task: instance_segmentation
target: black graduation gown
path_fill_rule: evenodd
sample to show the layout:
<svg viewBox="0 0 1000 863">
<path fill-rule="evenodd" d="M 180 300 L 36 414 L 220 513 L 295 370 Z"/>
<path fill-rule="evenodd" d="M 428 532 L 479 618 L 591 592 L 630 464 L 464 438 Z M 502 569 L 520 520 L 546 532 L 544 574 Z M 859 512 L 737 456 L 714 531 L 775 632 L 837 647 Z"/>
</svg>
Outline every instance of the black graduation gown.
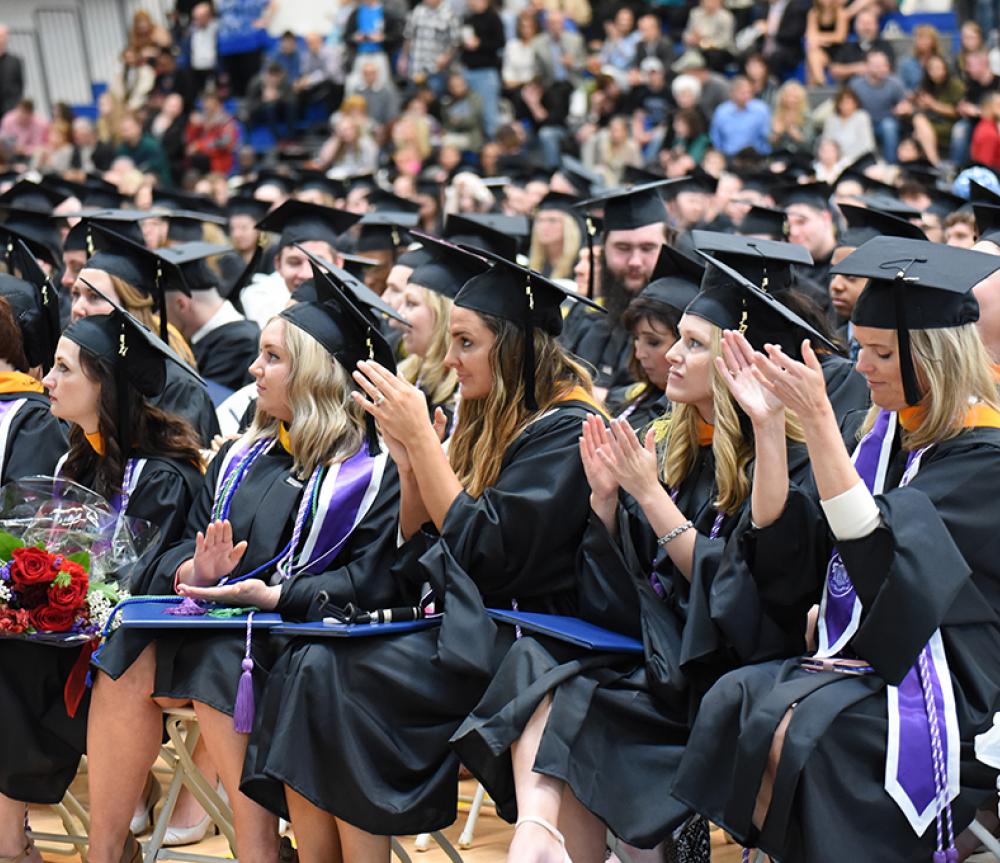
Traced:
<svg viewBox="0 0 1000 863">
<path fill-rule="evenodd" d="M 392 464 L 387 464 L 375 501 L 324 573 L 299 573 L 283 583 L 277 610 L 285 620 L 306 619 L 319 592 L 325 589 L 336 604 L 381 607 L 391 604 L 397 592 L 387 565 L 395 551 L 395 526 L 398 510 L 398 476 Z M 156 696 L 196 700 L 232 716 L 245 646 L 245 632 L 231 630 L 207 632 L 189 630 L 178 633 L 156 634 L 156 674 L 154 692 Z M 233 576 L 250 572 L 274 558 L 289 542 L 304 485 L 293 477 L 293 457 L 277 445 L 257 459 L 233 496 L 229 518 L 235 542 L 246 540 L 249 546 Z M 173 594 L 173 577 L 180 564 L 193 556 L 196 532 L 203 531 L 210 520 L 215 488 L 227 448 L 213 460 L 188 515 L 182 538 L 152 564 L 145 592 L 153 594 Z M 253 633 L 254 686 L 258 697 L 274 654 L 266 632 L 258 630 Z M 102 656 L 101 668 L 116 679 L 132 660 L 113 661 Z M 273 568 L 263 574 L 270 579 Z"/>
<path fill-rule="evenodd" d="M 594 385 L 608 389 L 633 383 L 634 379 L 629 367 L 632 356 L 633 344 L 633 335 L 621 325 L 612 325 L 606 315 L 595 312 L 581 323 L 572 345 L 567 345 L 568 349 L 580 359 L 596 369 Z"/>
<path fill-rule="evenodd" d="M 234 391 L 253 380 L 248 368 L 258 356 L 260 330 L 256 323 L 248 319 L 225 324 L 209 332 L 192 347 L 201 377 Z"/>
<path fill-rule="evenodd" d="M 63 648 L 17 640 L 0 640 L 0 702 L 3 706 L 3 732 L 0 736 L 0 793 L 17 800 L 40 804 L 54 804 L 61 800 L 75 775 L 80 757 L 86 749 L 86 732 L 89 697 L 88 690 L 72 719 L 66 712 L 63 692 L 66 680 L 81 654 L 82 647 Z M 173 543 L 181 534 L 185 514 L 193 499 L 201 475 L 193 465 L 166 459 L 149 457 L 130 500 L 125 515 L 152 522 L 160 531 L 154 546 L 145 553 L 139 565 Z M 122 576 L 123 580 L 133 579 L 132 593 L 141 586 L 145 574 L 139 570 Z M 122 652 L 134 647 L 116 633 L 111 641 L 117 641 Z M 93 478 L 81 477 L 80 484 L 87 485 Z"/>
<path fill-rule="evenodd" d="M 794 271 L 815 284 L 820 290 L 820 295 L 810 291 L 806 291 L 819 302 L 824 311 L 829 310 L 829 294 L 822 291 L 829 286 L 830 272 L 832 265 L 832 252 L 831 255 L 823 259 L 815 261 L 812 265 L 794 264 Z"/>
<path fill-rule="evenodd" d="M 166 366 L 167 374 L 165 387 L 163 393 L 152 401 L 157 407 L 174 414 L 188 421 L 193 427 L 200 440 L 203 447 L 209 447 L 213 438 L 220 432 L 214 406 L 206 388 L 182 369 L 178 368 L 174 363 L 168 362 Z"/>
<path fill-rule="evenodd" d="M 579 800 L 618 836 L 636 847 L 654 847 L 669 836 L 690 814 L 689 808 L 668 796 L 701 695 L 727 670 L 754 659 L 787 655 L 794 647 L 775 624 L 760 612 L 749 572 L 734 551 L 740 531 L 747 529 L 749 502 L 721 522 L 718 537 L 710 538 L 715 518 L 715 462 L 711 447 L 702 447 L 693 470 L 678 492 L 677 505 L 692 519 L 698 532 L 690 583 L 676 570 L 636 503 L 626 495 L 618 515 L 619 540 L 612 538 L 598 518 L 591 514 L 580 557 L 581 617 L 644 641 L 644 659 L 581 651 L 525 636 L 511 648 L 485 696 L 452 739 L 460 759 L 485 785 L 503 818 L 515 822 L 517 811 L 510 750 L 546 693 L 553 695 L 551 709 L 533 770 L 566 782 Z M 805 471 L 804 447 L 792 446 L 789 461 L 796 477 Z"/>
<path fill-rule="evenodd" d="M 282 785 L 287 785 L 322 809 L 366 831 L 383 835 L 407 835 L 442 828 L 456 820 L 459 761 L 448 746 L 449 738 L 479 698 L 513 639 L 513 632 L 472 611 L 481 593 L 484 605 L 510 608 L 514 600 L 522 610 L 573 614 L 576 610 L 575 556 L 587 522 L 588 488 L 578 453 L 579 427 L 592 408 L 579 402 L 569 402 L 527 427 L 505 452 L 499 478 L 477 499 L 462 492 L 447 514 L 440 540 L 418 533 L 401 548 L 400 575 L 418 584 L 429 579 L 446 608 L 441 628 L 381 638 L 294 640 L 276 663 L 259 712 L 245 762 L 242 791 L 277 813 L 286 811 Z M 459 644 L 447 641 L 460 630 Z M 467 590 L 464 607 L 456 598 Z"/>
<path fill-rule="evenodd" d="M 626 416 L 629 425 L 638 432 L 648 427 L 654 420 L 667 414 L 670 409 L 670 403 L 665 394 L 649 384 L 636 384 L 628 386 L 617 387 L 609 392 L 606 401 L 609 412 L 616 418 Z M 636 392 L 638 387 L 645 387 L 637 395 Z"/>
<path fill-rule="evenodd" d="M 848 359 L 832 354 L 820 354 L 819 358 L 823 372 L 827 394 L 839 425 L 843 422 L 844 417 L 853 411 L 865 409 L 870 405 L 870 391 L 864 377 L 854 369 L 854 364 Z"/>
<path fill-rule="evenodd" d="M 953 804 L 956 834 L 969 824 L 977 808 L 996 806 L 996 771 L 975 760 L 973 737 L 989 728 L 1000 701 L 1000 548 L 993 501 L 1000 489 L 1000 429 L 972 429 L 924 454 L 921 468 L 908 486 L 899 489 L 906 454 L 898 450 L 890 462 L 886 493 L 876 498 L 883 524 L 864 539 L 838 543 L 838 549 L 865 609 L 850 648 L 876 669 L 867 677 L 802 672 L 796 659 L 739 669 L 722 678 L 704 698 L 672 793 L 743 842 L 760 848 L 783 863 L 822 863 L 846 860 L 929 860 L 936 844 L 933 823 L 919 839 L 884 788 L 887 725 L 886 684 L 899 684 L 936 628 L 941 630 L 954 689 L 961 746 L 961 793 Z M 770 614 L 801 630 L 807 609 L 819 599 L 833 542 L 815 495 L 793 490 L 783 515 L 767 529 L 746 531 L 742 548 Z M 761 833 L 752 828 L 751 816 L 775 728 L 791 705 L 795 705 L 776 779 L 773 802 Z"/>
<path fill-rule="evenodd" d="M 5 440 L 0 439 L 0 485 L 34 475 L 52 475 L 59 459 L 66 450 L 67 442 L 64 427 L 51 413 L 48 397 L 41 393 L 30 392 L 26 393 L 0 393 L 0 404 L 24 400 L 11 421 Z"/>
</svg>

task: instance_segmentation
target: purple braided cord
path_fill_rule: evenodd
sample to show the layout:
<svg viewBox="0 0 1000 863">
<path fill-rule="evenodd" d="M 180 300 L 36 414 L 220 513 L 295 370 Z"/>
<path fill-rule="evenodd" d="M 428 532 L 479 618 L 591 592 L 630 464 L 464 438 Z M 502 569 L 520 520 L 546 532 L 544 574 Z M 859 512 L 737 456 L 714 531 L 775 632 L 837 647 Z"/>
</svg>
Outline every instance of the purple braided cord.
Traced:
<svg viewBox="0 0 1000 863">
<path fill-rule="evenodd" d="M 928 656 L 929 646 L 925 646 L 918 657 L 918 676 L 920 680 L 930 732 L 937 806 L 936 818 L 937 846 L 939 851 L 954 848 L 954 829 L 950 802 L 947 798 L 947 773 L 944 761 L 944 755 L 937 715 L 936 703 L 931 685 Z M 948 844 L 944 844 L 946 835 Z"/>
<path fill-rule="evenodd" d="M 254 612 L 252 611 L 248 613 L 246 629 L 245 650 L 245 660 L 252 660 L 251 654 L 252 632 L 252 623 Z"/>
<path fill-rule="evenodd" d="M 292 574 L 292 563 L 294 559 L 295 551 L 298 547 L 302 531 L 310 513 L 313 497 L 322 469 L 318 467 L 313 471 L 302 497 L 296 519 L 287 557 L 278 563 L 277 569 L 283 580 L 289 578 Z"/>
</svg>

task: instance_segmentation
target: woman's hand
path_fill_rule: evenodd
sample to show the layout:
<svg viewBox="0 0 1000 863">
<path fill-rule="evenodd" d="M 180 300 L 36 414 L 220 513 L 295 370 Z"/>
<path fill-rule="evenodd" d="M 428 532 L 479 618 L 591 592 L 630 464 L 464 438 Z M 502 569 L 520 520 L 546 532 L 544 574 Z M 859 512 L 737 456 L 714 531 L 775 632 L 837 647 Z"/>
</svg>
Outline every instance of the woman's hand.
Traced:
<svg viewBox="0 0 1000 863">
<path fill-rule="evenodd" d="M 651 429 L 647 432 L 645 444 L 641 443 L 634 431 L 625 420 L 617 419 L 611 422 L 608 444 L 599 448 L 598 454 L 622 488 L 642 505 L 650 501 L 651 496 L 662 490 L 657 473 L 657 459 L 655 449 L 655 432 Z"/>
<path fill-rule="evenodd" d="M 755 425 L 759 427 L 784 418 L 784 406 L 780 399 L 763 383 L 759 372 L 755 372 L 753 348 L 741 333 L 726 330 L 723 336 L 722 356 L 715 359 L 717 370 L 733 397 Z"/>
<path fill-rule="evenodd" d="M 358 369 L 352 376 L 365 395 L 355 392 L 351 394 L 354 400 L 376 419 L 383 434 L 398 441 L 410 441 L 420 435 L 434 434 L 434 430 L 428 417 L 426 397 L 419 389 L 374 361 L 363 361 L 358 363 Z"/>
<path fill-rule="evenodd" d="M 591 415 L 584 420 L 580 445 L 580 454 L 586 477 L 591 488 L 591 507 L 603 520 L 604 516 L 614 512 L 617 506 L 619 484 L 614 474 L 597 453 L 600 448 L 609 445 L 610 439 L 603 420 L 599 417 Z"/>
<path fill-rule="evenodd" d="M 228 575 L 236 568 L 247 548 L 247 541 L 242 541 L 234 546 L 232 527 L 229 520 L 210 523 L 203 534 L 200 530 L 196 536 L 195 550 L 193 560 L 193 579 L 200 586 L 215 585 L 224 577 Z"/>
<path fill-rule="evenodd" d="M 802 342 L 802 354 L 804 362 L 798 362 L 787 356 L 778 345 L 765 345 L 767 357 L 758 353 L 753 356 L 754 365 L 764 385 L 790 410 L 796 413 L 806 432 L 818 423 L 827 422 L 833 415 L 826 389 L 822 368 L 808 340 Z"/>
<path fill-rule="evenodd" d="M 280 585 L 271 586 L 256 578 L 250 578 L 235 584 L 211 587 L 200 587 L 182 584 L 177 586 L 177 593 L 183 597 L 236 607 L 254 607 L 266 612 L 276 609 L 281 593 Z"/>
</svg>

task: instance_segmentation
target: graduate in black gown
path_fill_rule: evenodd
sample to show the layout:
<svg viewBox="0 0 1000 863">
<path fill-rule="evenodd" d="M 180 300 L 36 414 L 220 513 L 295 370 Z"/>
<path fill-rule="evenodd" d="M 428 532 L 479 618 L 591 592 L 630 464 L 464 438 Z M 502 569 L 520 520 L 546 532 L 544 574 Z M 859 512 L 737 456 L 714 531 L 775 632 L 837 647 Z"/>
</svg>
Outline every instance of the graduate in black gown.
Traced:
<svg viewBox="0 0 1000 863">
<path fill-rule="evenodd" d="M 673 407 L 660 449 L 653 428 L 642 442 L 621 418 L 608 429 L 596 418 L 587 422 L 580 450 L 591 489 L 591 515 L 581 554 L 581 617 L 642 639 L 645 658 L 581 652 L 568 656 L 533 638 L 522 638 L 508 654 L 486 695 L 453 738 L 459 757 L 486 786 L 504 818 L 531 826 L 515 832 L 508 859 L 538 859 L 546 847 L 565 843 L 574 861 L 603 861 L 605 825 L 627 843 L 649 849 L 669 838 L 691 813 L 668 794 L 700 696 L 727 669 L 764 656 L 785 655 L 788 643 L 779 626 L 755 612 L 751 577 L 734 551 L 743 517 L 750 507 L 750 476 L 772 466 L 754 459 L 761 434 L 790 449 L 798 474 L 804 473 L 805 460 L 795 420 L 780 413 L 758 428 L 760 394 L 718 369 L 723 329 L 743 325 L 753 342 L 795 344 L 801 336 L 818 334 L 758 288 L 735 280 L 711 261 L 702 292 L 691 301 L 679 323 L 680 338 L 667 354 L 671 369 L 666 388 Z M 701 848 L 685 847 L 682 860 L 707 860 L 707 827 L 691 825 L 677 845 L 690 845 L 701 832 Z"/>
<path fill-rule="evenodd" d="M 397 590 L 388 567 L 395 552 L 398 483 L 395 471 L 362 409 L 350 401 L 348 367 L 373 354 L 382 362 L 391 364 L 391 352 L 369 320 L 328 277 L 316 270 L 317 302 L 295 304 L 270 321 L 262 333 L 260 352 L 252 367 L 258 394 L 255 420 L 246 434 L 221 450 L 209 467 L 180 539 L 151 565 L 145 591 L 275 611 L 290 620 L 322 616 L 316 597 L 321 593 L 334 603 L 379 607 L 393 604 Z M 101 671 L 94 687 L 90 734 L 109 744 L 90 751 L 91 856 L 114 863 L 131 840 L 127 833 L 134 807 L 160 746 L 161 706 L 194 703 L 206 747 L 232 803 L 240 860 L 274 862 L 278 853 L 277 821 L 238 791 L 250 716 L 235 723 L 237 691 L 246 654 L 245 631 L 161 633 L 137 658 L 118 649 L 119 633 L 114 633 L 96 663 Z M 250 661 L 257 698 L 272 663 L 270 644 L 265 632 L 252 631 Z"/>
<path fill-rule="evenodd" d="M 858 366 L 870 384 L 873 402 L 852 460 L 830 408 L 814 353 L 805 347 L 802 363 L 769 346 L 766 355 L 743 355 L 775 396 L 801 419 L 816 489 L 789 488 L 782 470 L 756 473 L 753 493 L 782 500 L 774 518 L 756 514 L 742 544 L 764 604 L 794 632 L 811 617 L 806 657 L 736 670 L 718 681 L 703 701 L 672 793 L 730 832 L 737 839 L 787 863 L 853 860 L 957 860 L 971 849 L 958 837 L 979 808 L 995 808 L 997 771 L 975 760 L 973 738 L 991 726 L 1000 702 L 1000 559 L 993 501 L 1000 486 L 1000 404 L 992 368 L 974 325 L 980 310 L 969 289 L 1000 266 L 996 257 L 916 240 L 878 237 L 861 247 L 834 269 L 870 279 L 853 311 L 854 330 L 861 347 Z"/>
<path fill-rule="evenodd" d="M 755 284 L 760 286 L 805 320 L 818 332 L 831 342 L 836 341 L 826 313 L 816 301 L 816 286 L 803 279 L 797 268 L 811 259 L 807 250 L 795 244 L 703 231 L 694 231 L 692 236 L 696 248 L 708 252 L 735 269 Z M 841 347 L 832 345 L 816 347 L 824 373 L 828 394 L 839 421 L 853 411 L 868 407 L 868 390 L 863 377 L 854 370 L 853 361 L 844 356 Z M 759 227 L 759 217 L 751 221 L 750 228 Z"/>
<path fill-rule="evenodd" d="M 200 451 L 190 425 L 152 406 L 147 399 L 163 387 L 167 347 L 118 307 L 112 315 L 93 315 L 71 325 L 58 343 L 53 367 L 43 381 L 50 393 L 52 414 L 70 424 L 69 449 L 53 470 L 48 463 L 54 453 L 37 450 L 40 468 L 93 489 L 127 517 L 150 522 L 159 532 L 147 555 L 154 555 L 178 539 L 200 478 Z M 38 804 L 58 804 L 73 779 L 86 744 L 88 693 L 81 688 L 91 647 L 61 648 L 24 641 L 4 641 L 0 653 L 0 697 L 4 706 L 4 731 L 0 756 L 0 797 Z M 4 802 L 5 824 L 1 838 L 5 853 L 16 852 L 9 842 L 23 846 L 24 804 L 15 833 L 5 821 L 10 809 Z M 130 571 L 116 574 L 123 587 L 141 591 L 143 557 Z M 75 691 L 83 697 L 71 703 L 67 682 L 71 675 L 78 679 Z"/>
<path fill-rule="evenodd" d="M 157 254 L 136 242 L 97 223 L 90 226 L 91 244 L 95 251 L 88 259 L 72 288 L 73 300 L 71 318 L 76 321 L 89 315 L 109 314 L 112 306 L 86 286 L 91 284 L 106 297 L 117 303 L 153 331 L 163 335 L 162 310 L 162 295 L 159 291 L 160 280 Z M 203 382 L 172 363 L 167 363 L 166 384 L 154 401 L 157 406 L 186 420 L 195 428 L 203 447 L 207 447 L 218 432 L 218 423 L 213 405 Z M 168 324 L 166 342 L 193 370 L 196 365 L 191 349 L 181 334 L 172 324 Z M 154 308 L 160 308 L 160 314 L 154 313 Z"/>
<path fill-rule="evenodd" d="M 449 320 L 454 298 L 464 283 L 487 269 L 489 264 L 472 255 L 456 258 L 449 245 L 441 244 L 434 237 L 414 231 L 414 237 L 422 243 L 421 254 L 427 258 L 412 270 L 407 282 L 399 309 L 409 325 L 393 322 L 393 326 L 402 333 L 401 343 L 407 356 L 399 365 L 399 374 L 423 392 L 433 419 L 439 409 L 444 416 L 447 434 L 453 429 L 459 398 L 459 386 L 456 371 L 443 363 L 450 347 Z"/>
<path fill-rule="evenodd" d="M 273 668 L 248 753 L 242 790 L 274 811 L 290 813 L 303 860 L 330 860 L 342 849 L 343 859 L 389 860 L 389 837 L 434 830 L 450 824 L 457 815 L 458 762 L 447 740 L 477 700 L 514 637 L 488 620 L 482 605 L 573 614 L 577 606 L 575 559 L 586 521 L 586 483 L 576 446 L 583 418 L 599 411 L 591 396 L 589 375 L 556 343 L 565 291 L 537 274 L 492 255 L 493 267 L 468 281 L 456 295 L 450 321 L 451 344 L 446 362 L 457 372 L 463 397 L 458 423 L 445 454 L 428 416 L 422 392 L 377 364 L 363 363 L 355 377 L 367 395 L 364 406 L 378 421 L 400 471 L 399 529 L 403 542 L 397 577 L 418 587 L 429 580 L 445 613 L 440 628 L 382 638 L 294 640 Z"/>
<path fill-rule="evenodd" d="M 666 355 L 678 338 L 677 324 L 685 308 L 698 292 L 704 269 L 703 263 L 667 246 L 663 246 L 650 283 L 629 305 L 622 317 L 622 322 L 633 335 L 632 371 L 637 383 L 611 389 L 606 400 L 609 411 L 614 417 L 625 419 L 635 431 L 645 430 L 655 419 L 668 413 L 670 403 L 664 392 L 669 371 Z"/>
<path fill-rule="evenodd" d="M 566 325 L 560 340 L 569 351 L 596 369 L 595 385 L 605 390 L 634 382 L 629 367 L 632 351 L 632 336 L 620 319 L 628 304 L 650 281 L 662 245 L 670 239 L 666 226 L 667 212 L 659 190 L 672 181 L 660 181 L 610 193 L 582 202 L 580 208 L 589 211 L 603 208 L 600 262 L 594 273 L 600 273 L 600 297 L 607 314 L 603 315 L 583 303 L 574 306 L 567 315 Z"/>
<path fill-rule="evenodd" d="M 189 242 L 158 250 L 158 254 L 178 270 L 178 277 L 168 281 L 165 287 L 165 299 L 171 320 L 190 343 L 201 376 L 226 391 L 232 392 L 251 382 L 249 367 L 257 355 L 260 330 L 256 323 L 248 320 L 219 294 L 219 277 L 205 260 L 227 250 L 227 246 L 196 242 Z"/>
<path fill-rule="evenodd" d="M 7 274 L 0 274 L 0 415 L 0 485 L 36 474 L 51 475 L 58 459 L 67 447 L 64 427 L 51 413 L 40 377 L 50 367 L 59 335 L 58 299 L 50 287 L 43 291 L 41 287 Z"/>
</svg>

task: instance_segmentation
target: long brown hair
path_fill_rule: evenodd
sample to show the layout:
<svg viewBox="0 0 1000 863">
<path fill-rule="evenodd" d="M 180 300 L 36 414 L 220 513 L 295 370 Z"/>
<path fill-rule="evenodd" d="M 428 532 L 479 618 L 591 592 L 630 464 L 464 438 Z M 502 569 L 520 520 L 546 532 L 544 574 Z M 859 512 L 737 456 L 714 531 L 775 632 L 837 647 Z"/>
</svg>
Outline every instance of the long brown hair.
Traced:
<svg viewBox="0 0 1000 863">
<path fill-rule="evenodd" d="M 28 361 L 24 349 L 23 338 L 12 308 L 6 298 L 0 296 L 0 358 L 13 366 L 15 370 L 27 373 L 29 368 Z"/>
<path fill-rule="evenodd" d="M 110 273 L 108 274 L 120 303 L 125 309 L 155 333 L 159 334 L 160 318 L 154 311 L 154 299 L 150 294 L 145 294 L 129 282 Z M 168 322 L 168 342 L 171 348 L 193 368 L 196 368 L 196 362 L 190 346 L 178 330 Z"/>
<path fill-rule="evenodd" d="M 494 384 L 486 398 L 462 401 L 457 426 L 449 444 L 449 463 L 468 494 L 476 498 L 499 477 L 504 454 L 510 445 L 531 421 L 543 415 L 575 387 L 582 387 L 588 394 L 592 392 L 592 380 L 586 369 L 570 356 L 554 338 L 537 328 L 533 330 L 535 358 L 535 392 L 538 409 L 530 412 L 524 404 L 523 358 L 524 332 L 518 325 L 496 317 L 479 314 L 496 339 L 488 357 Z"/>
<path fill-rule="evenodd" d="M 89 484 L 92 489 L 109 500 L 120 492 L 127 459 L 131 456 L 159 457 L 192 463 L 200 469 L 202 461 L 197 435 L 188 422 L 151 404 L 129 381 L 125 385 L 125 397 L 129 400 L 128 411 L 132 447 L 124 452 L 119 443 L 118 429 L 120 410 L 115 372 L 111 363 L 80 347 L 80 368 L 89 379 L 100 384 L 100 395 L 98 409 L 98 429 L 104 444 L 104 454 L 100 457 L 87 440 L 82 427 L 73 424 L 69 436 L 70 448 L 62 473 L 69 478 L 78 481 L 83 477 L 94 475 Z"/>
</svg>

